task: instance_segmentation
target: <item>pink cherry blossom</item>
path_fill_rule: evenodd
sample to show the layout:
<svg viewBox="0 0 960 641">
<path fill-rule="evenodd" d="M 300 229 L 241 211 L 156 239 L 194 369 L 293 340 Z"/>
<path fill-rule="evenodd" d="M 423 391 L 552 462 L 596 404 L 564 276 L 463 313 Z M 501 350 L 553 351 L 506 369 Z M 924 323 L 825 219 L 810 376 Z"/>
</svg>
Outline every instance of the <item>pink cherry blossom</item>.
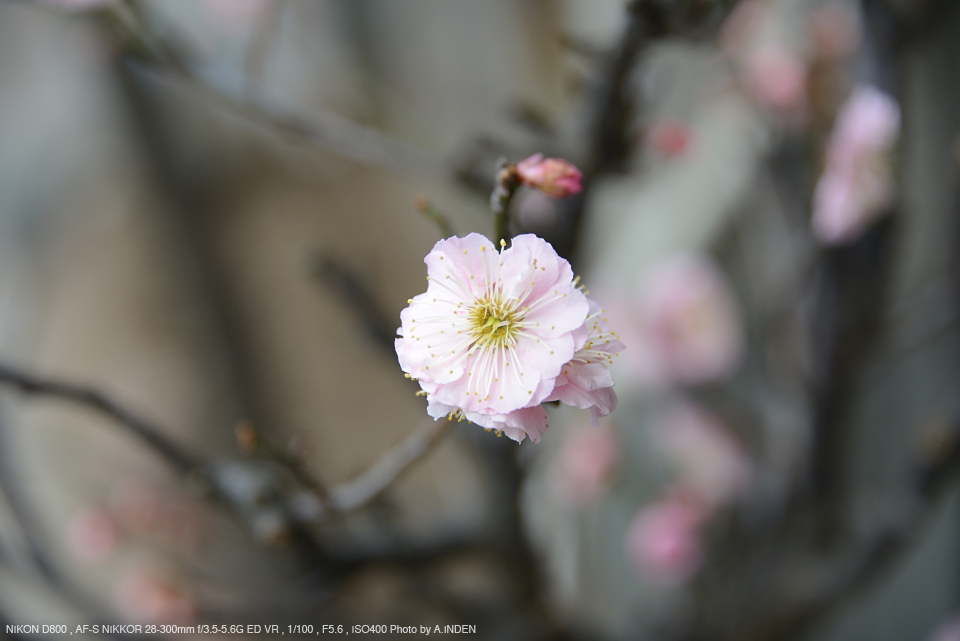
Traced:
<svg viewBox="0 0 960 641">
<path fill-rule="evenodd" d="M 688 401 L 677 401 L 651 424 L 651 438 L 659 451 L 675 469 L 679 477 L 675 483 L 689 495 L 695 496 L 706 505 L 715 508 L 733 500 L 745 491 L 750 481 L 750 465 L 741 448 L 717 420 L 701 408 Z"/>
<path fill-rule="evenodd" d="M 654 373 L 665 383 L 695 384 L 707 383 L 729 376 L 739 363 L 743 349 L 743 340 L 739 316 L 733 297 L 718 267 L 708 257 L 697 255 L 681 255 L 669 259 L 652 270 L 641 289 L 639 301 L 639 332 L 645 344 L 636 351 L 636 358 L 649 361 L 634 364 L 640 371 Z"/>
<path fill-rule="evenodd" d="M 104 561 L 116 549 L 119 537 L 116 525 L 112 518 L 104 510 L 97 508 L 85 508 L 76 513 L 69 521 L 66 532 L 66 537 L 69 548 L 80 561 L 90 564 L 95 564 Z"/>
<path fill-rule="evenodd" d="M 561 502 L 574 507 L 583 507 L 598 497 L 610 481 L 616 468 L 618 457 L 618 445 L 615 433 L 608 427 L 584 427 L 576 428 L 566 436 L 551 470 L 550 476 L 551 488 Z"/>
<path fill-rule="evenodd" d="M 582 173 L 571 162 L 558 158 L 544 158 L 543 154 L 537 153 L 520 162 L 516 166 L 517 176 L 522 184 L 539 189 L 550 196 L 561 198 L 573 195 L 582 191 Z"/>
<path fill-rule="evenodd" d="M 679 584 L 689 579 L 702 566 L 704 551 L 699 528 L 707 516 L 704 510 L 694 502 L 685 499 L 682 495 L 669 494 L 663 498 L 645 508 L 637 514 L 628 526 L 624 541 L 625 553 L 637 572 L 668 584 Z"/>
<path fill-rule="evenodd" d="M 547 427 L 546 414 L 540 404 L 552 396 L 563 369 L 588 342 L 591 333 L 584 325 L 589 312 L 588 300 L 575 284 L 569 263 L 558 256 L 548 242 L 529 234 L 516 237 L 510 249 L 495 250 L 492 242 L 478 234 L 439 241 L 425 259 L 429 282 L 427 292 L 414 298 L 401 314 L 402 327 L 395 343 L 400 365 L 409 376 L 418 380 L 428 399 L 428 413 L 436 419 L 455 412 L 482 426 L 501 430 L 519 442 L 526 435 L 536 442 Z"/>
<path fill-rule="evenodd" d="M 114 604 L 120 615 L 126 620 L 132 623 L 147 624 L 190 624 L 196 620 L 196 606 L 185 588 L 162 571 L 148 566 L 136 566 L 125 574 L 117 584 L 114 591 Z"/>
<path fill-rule="evenodd" d="M 814 234 L 824 245 L 838 245 L 851 242 L 890 205 L 895 193 L 889 157 L 899 135 L 900 123 L 900 108 L 893 98 L 871 87 L 861 87 L 856 89 L 840 110 L 828 146 L 825 170 L 816 187 L 811 222 Z"/>
</svg>

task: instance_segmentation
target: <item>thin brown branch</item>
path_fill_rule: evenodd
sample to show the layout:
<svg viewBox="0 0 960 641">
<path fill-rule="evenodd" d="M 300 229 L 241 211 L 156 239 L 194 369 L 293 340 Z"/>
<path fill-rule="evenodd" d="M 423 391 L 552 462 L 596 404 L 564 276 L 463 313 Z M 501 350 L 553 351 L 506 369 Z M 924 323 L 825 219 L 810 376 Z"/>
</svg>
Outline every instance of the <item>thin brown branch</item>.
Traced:
<svg viewBox="0 0 960 641">
<path fill-rule="evenodd" d="M 125 52 L 164 76 L 176 81 L 210 104 L 247 122 L 268 130 L 289 141 L 333 153 L 344 158 L 399 174 L 415 173 L 438 179 L 450 179 L 454 174 L 442 159 L 420 148 L 390 137 L 373 128 L 362 125 L 333 112 L 314 109 L 309 114 L 299 113 L 268 101 L 252 92 L 244 98 L 236 97 L 207 83 L 195 73 L 195 63 L 175 43 L 153 31 L 135 3 L 119 4 L 113 12 L 102 14 L 108 26 L 120 34 Z"/>
<path fill-rule="evenodd" d="M 416 208 L 431 222 L 435 225 L 440 233 L 442 238 L 447 238 L 457 235 L 447 216 L 441 211 L 428 199 L 424 197 L 418 197 L 415 202 Z"/>
<path fill-rule="evenodd" d="M 0 383 L 14 387 L 24 394 L 53 397 L 79 404 L 109 417 L 153 449 L 173 467 L 182 473 L 190 473 L 198 468 L 200 460 L 167 437 L 161 429 L 135 412 L 114 401 L 101 392 L 95 389 L 61 381 L 44 379 L 24 372 L 6 363 L 0 363 Z"/>
<path fill-rule="evenodd" d="M 386 453 L 369 469 L 354 479 L 330 488 L 330 507 L 340 513 L 358 509 L 372 502 L 433 449 L 446 433 L 450 421 L 428 419 L 423 422 L 420 427 L 402 442 Z"/>
</svg>

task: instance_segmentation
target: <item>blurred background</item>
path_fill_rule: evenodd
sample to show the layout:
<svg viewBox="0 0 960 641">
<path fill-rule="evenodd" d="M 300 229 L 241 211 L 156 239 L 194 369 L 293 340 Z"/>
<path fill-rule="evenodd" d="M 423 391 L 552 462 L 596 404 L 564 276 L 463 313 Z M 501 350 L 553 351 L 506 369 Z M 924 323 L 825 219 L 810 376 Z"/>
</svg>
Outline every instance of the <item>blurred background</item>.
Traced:
<svg viewBox="0 0 960 641">
<path fill-rule="evenodd" d="M 205 624 L 475 625 L 480 640 L 960 640 L 960 522 L 955 477 L 960 468 L 960 292 L 957 180 L 960 157 L 960 6 L 946 0 L 142 0 L 1 0 L 0 10 L 0 623 L 170 623 L 184 639 Z M 523 188 L 511 206 L 512 231 L 542 235 L 572 264 L 627 346 L 612 368 L 620 407 L 593 428 L 585 411 L 550 407 L 550 430 L 539 444 L 518 444 L 463 421 L 440 434 L 398 364 L 392 341 L 406 300 L 425 290 L 423 257 L 445 232 L 494 234 L 488 200 L 500 156 L 515 163 L 537 152 L 571 161 L 584 171 L 584 192 L 562 200 Z"/>
</svg>

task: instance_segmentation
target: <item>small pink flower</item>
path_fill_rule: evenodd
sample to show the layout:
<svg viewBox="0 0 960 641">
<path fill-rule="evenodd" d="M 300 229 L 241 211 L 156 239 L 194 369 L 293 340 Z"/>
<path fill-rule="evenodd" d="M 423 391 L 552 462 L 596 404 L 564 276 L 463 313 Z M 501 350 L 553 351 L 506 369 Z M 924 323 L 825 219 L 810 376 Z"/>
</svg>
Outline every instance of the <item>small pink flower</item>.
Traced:
<svg viewBox="0 0 960 641">
<path fill-rule="evenodd" d="M 527 186 L 539 189 L 550 196 L 560 198 L 570 196 L 582 192 L 582 173 L 571 163 L 565 160 L 557 158 L 544 158 L 542 153 L 537 153 L 520 162 L 516 166 L 517 175 L 521 183 Z"/>
<path fill-rule="evenodd" d="M 156 568 L 144 566 L 137 566 L 125 574 L 118 583 L 114 591 L 114 603 L 117 610 L 124 619 L 132 623 L 147 624 L 192 624 L 196 618 L 196 606 L 184 587 Z"/>
<path fill-rule="evenodd" d="M 673 158 L 682 155 L 688 151 L 692 138 L 689 128 L 680 122 L 664 121 L 654 125 L 648 132 L 648 139 L 651 147 L 666 158 Z"/>
<path fill-rule="evenodd" d="M 704 510 L 695 503 L 689 501 L 678 495 L 667 495 L 639 512 L 628 526 L 624 543 L 626 556 L 640 575 L 650 575 L 662 582 L 669 584 L 680 584 L 691 578 L 701 566 L 704 558 L 704 550 L 699 529 L 706 517 Z"/>
<path fill-rule="evenodd" d="M 756 100 L 763 105 L 780 112 L 794 112 L 804 107 L 806 99 L 807 65 L 801 57 L 779 46 L 768 45 L 759 47 L 748 55 L 746 62 L 746 73 L 747 87 Z"/>
<path fill-rule="evenodd" d="M 654 371 L 665 383 L 700 384 L 714 381 L 731 375 L 738 364 L 743 350 L 743 339 L 736 304 L 718 267 L 705 256 L 683 255 L 668 260 L 653 270 L 642 288 L 639 303 L 639 328 L 645 344 L 636 351 L 637 359 L 651 359 L 651 363 L 639 362 L 635 365 L 642 371 Z"/>
<path fill-rule="evenodd" d="M 66 531 L 66 537 L 69 548 L 80 561 L 90 564 L 95 564 L 104 561 L 116 548 L 119 539 L 116 525 L 112 518 L 103 510 L 98 508 L 85 508 L 78 512 L 71 518 Z"/>
<path fill-rule="evenodd" d="M 395 344 L 402 370 L 419 381 L 428 398 L 428 413 L 435 418 L 461 412 L 466 418 L 484 427 L 500 429 L 516 441 L 527 435 L 536 442 L 546 427 L 546 414 L 540 404 L 551 396 L 565 365 L 587 344 L 589 333 L 584 324 L 589 312 L 589 301 L 575 285 L 569 262 L 559 257 L 548 242 L 529 234 L 516 237 L 510 248 L 498 252 L 491 241 L 478 234 L 439 241 L 425 260 L 428 267 L 428 290 L 411 300 L 401 314 L 402 326 Z"/>
<path fill-rule="evenodd" d="M 551 472 L 551 487 L 560 501 L 574 507 L 583 507 L 598 497 L 610 481 L 616 468 L 618 457 L 616 436 L 609 427 L 579 427 L 568 434 L 553 465 Z"/>
<path fill-rule="evenodd" d="M 689 495 L 697 497 L 704 505 L 715 508 L 733 500 L 747 489 L 751 475 L 749 462 L 736 442 L 716 419 L 689 401 L 679 401 L 662 414 L 651 424 L 651 436 L 658 450 L 676 470 L 679 477 L 675 483 Z"/>
<path fill-rule="evenodd" d="M 900 110 L 894 99 L 871 87 L 861 87 L 854 91 L 839 112 L 828 147 L 825 170 L 815 189 L 811 223 L 815 236 L 825 245 L 840 245 L 855 240 L 866 227 L 889 206 L 895 195 L 889 160 L 890 155 L 898 137 L 900 125 Z"/>
</svg>

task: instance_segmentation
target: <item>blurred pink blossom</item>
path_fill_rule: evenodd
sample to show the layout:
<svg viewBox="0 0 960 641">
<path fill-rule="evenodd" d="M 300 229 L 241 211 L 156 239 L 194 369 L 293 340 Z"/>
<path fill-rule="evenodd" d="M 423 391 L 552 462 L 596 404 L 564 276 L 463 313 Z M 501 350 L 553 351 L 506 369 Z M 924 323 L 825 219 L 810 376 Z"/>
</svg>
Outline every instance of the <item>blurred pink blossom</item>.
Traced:
<svg viewBox="0 0 960 641">
<path fill-rule="evenodd" d="M 803 58 L 783 47 L 772 45 L 765 45 L 756 48 L 747 55 L 745 67 L 746 83 L 750 94 L 762 105 L 782 113 L 795 112 L 804 107 L 806 102 L 807 65 Z"/>
<path fill-rule="evenodd" d="M 889 157 L 899 135 L 901 110 L 894 99 L 872 87 L 858 87 L 841 108 L 836 120 L 828 147 L 825 170 L 816 187 L 813 204 L 812 229 L 817 238 L 826 245 L 840 245 L 855 240 L 865 228 L 890 205 L 895 195 L 895 191 Z"/>
<path fill-rule="evenodd" d="M 104 561 L 116 549 L 119 537 L 116 524 L 107 512 L 99 508 L 88 507 L 77 512 L 70 520 L 67 526 L 66 537 L 69 548 L 80 561 L 90 564 L 95 564 Z"/>
<path fill-rule="evenodd" d="M 192 624 L 196 618 L 196 606 L 185 588 L 158 569 L 147 566 L 136 566 L 127 572 L 120 580 L 114 589 L 114 604 L 119 614 L 126 620 L 132 623 L 149 624 Z"/>
<path fill-rule="evenodd" d="M 582 189 L 582 173 L 571 162 L 558 158 L 544 158 L 543 154 L 537 153 L 516 164 L 517 175 L 521 183 L 527 186 L 539 189 L 550 196 L 559 198 L 566 197 L 579 193 Z"/>
<path fill-rule="evenodd" d="M 634 517 L 627 529 L 624 543 L 626 556 L 640 575 L 649 575 L 662 582 L 670 584 L 680 584 L 691 578 L 701 566 L 704 558 L 704 551 L 699 528 L 707 516 L 702 507 L 678 494 L 670 494 L 647 506 Z"/>
<path fill-rule="evenodd" d="M 743 351 L 743 341 L 739 315 L 732 295 L 719 269 L 712 260 L 702 255 L 681 255 L 664 261 L 651 272 L 641 288 L 638 313 L 639 329 L 644 345 L 635 351 L 631 349 L 627 354 L 636 354 L 636 365 L 641 371 L 652 372 L 666 383 L 699 384 L 714 381 L 731 375 L 739 362 Z"/>
<path fill-rule="evenodd" d="M 676 469 L 679 477 L 676 484 L 711 508 L 730 502 L 743 493 L 749 484 L 751 473 L 750 464 L 739 445 L 716 419 L 701 408 L 689 401 L 677 401 L 651 424 L 651 436 L 656 447 Z"/>
<path fill-rule="evenodd" d="M 617 466 L 618 456 L 618 444 L 614 431 L 608 427 L 589 427 L 583 426 L 574 429 L 567 435 L 553 464 L 550 478 L 551 488 L 559 501 L 572 507 L 583 507 L 597 498 L 609 483 Z"/>
<path fill-rule="evenodd" d="M 848 4 L 824 4 L 813 11 L 810 21 L 811 34 L 818 54 L 823 58 L 830 60 L 840 59 L 851 55 L 858 49 L 861 40 L 860 25 L 857 14 Z"/>
<path fill-rule="evenodd" d="M 655 124 L 650 128 L 647 135 L 650 147 L 666 158 L 673 158 L 685 154 L 690 147 L 692 136 L 689 127 L 680 122 L 670 121 L 663 121 Z"/>
</svg>

